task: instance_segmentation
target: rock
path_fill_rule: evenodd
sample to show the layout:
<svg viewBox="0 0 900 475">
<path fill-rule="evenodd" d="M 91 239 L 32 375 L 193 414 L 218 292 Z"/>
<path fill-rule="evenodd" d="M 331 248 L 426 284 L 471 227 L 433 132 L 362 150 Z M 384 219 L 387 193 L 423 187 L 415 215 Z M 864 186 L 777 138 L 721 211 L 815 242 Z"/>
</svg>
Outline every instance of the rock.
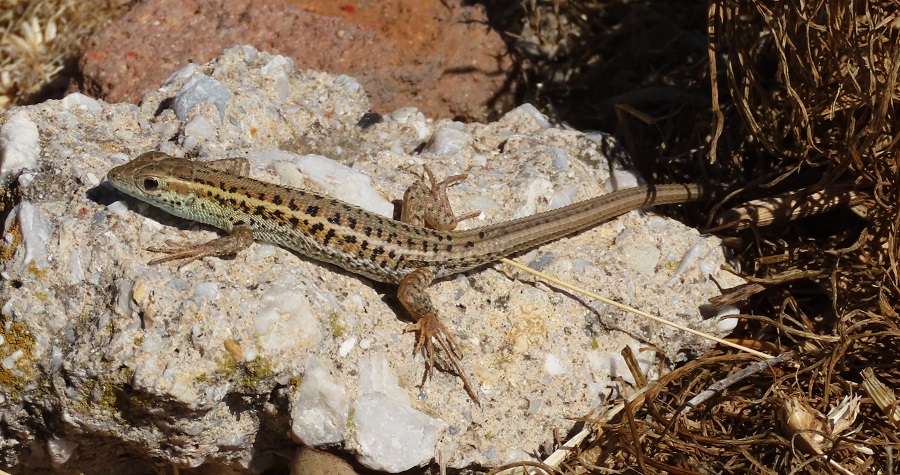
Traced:
<svg viewBox="0 0 900 475">
<path fill-rule="evenodd" d="M 357 475 L 358 472 L 354 470 L 352 466 L 342 459 L 328 453 L 305 447 L 300 447 L 291 462 L 291 475 Z"/>
<path fill-rule="evenodd" d="M 345 386 L 331 377 L 325 368 L 313 358 L 308 364 L 302 382 L 291 395 L 292 437 L 301 443 L 314 446 L 339 443 L 343 440 L 343 432 L 347 424 L 350 412 L 349 398 Z"/>
<path fill-rule="evenodd" d="M 352 6 L 314 0 L 231 0 L 150 0 L 136 4 L 133 9 L 90 39 L 79 65 L 84 78 L 80 91 L 111 102 L 126 101 L 138 103 L 145 94 L 186 63 L 203 63 L 234 44 L 247 44 L 292 58 L 298 69 L 313 69 L 356 77 L 369 92 L 374 111 L 384 113 L 413 103 L 431 116 L 486 120 L 510 104 L 511 94 L 506 83 L 512 65 L 500 35 L 488 27 L 486 16 L 481 6 L 462 6 L 460 1 L 387 0 L 361 3 Z M 275 86 L 284 92 L 284 81 Z"/>
<path fill-rule="evenodd" d="M 127 472 L 154 462 L 224 473 L 257 472 L 287 462 L 271 455 L 299 443 L 339 447 L 370 467 L 395 471 L 429 463 L 439 451 L 448 467 L 495 466 L 534 454 L 555 429 L 567 433 L 574 421 L 605 401 L 623 369 L 616 357 L 626 344 L 635 350 L 650 379 L 658 377 L 659 355 L 639 349 L 649 344 L 675 362 L 703 352 L 709 344 L 601 304 L 572 298 L 500 264 L 435 283 L 429 290 L 442 319 L 458 340 L 483 405 L 470 401 L 458 377 L 439 370 L 420 388 L 425 366 L 391 286 L 378 284 L 267 243 L 256 243 L 232 259 L 210 258 L 183 266 L 146 264 L 156 256 L 144 249 L 171 241 L 203 242 L 219 233 L 123 196 L 99 179 L 110 169 L 149 149 L 204 160 L 249 156 L 252 177 L 276 183 L 302 183 L 318 192 L 344 180 L 378 206 L 400 197 L 427 164 L 439 178 L 468 172 L 468 179 L 450 188 L 450 200 L 458 214 L 481 210 L 481 216 L 462 223 L 465 228 L 500 222 L 526 211 L 544 211 L 554 204 L 603 194 L 610 175 L 603 150 L 615 149 L 609 139 L 554 127 L 524 106 L 485 126 L 432 119 L 413 108 L 396 109 L 365 129 L 356 124 L 370 108 L 362 86 L 351 78 L 292 68 L 292 60 L 236 46 L 207 64 L 187 65 L 138 105 L 69 99 L 13 109 L 0 118 L 1 131 L 16 117 L 27 117 L 40 134 L 36 163 L 9 176 L 18 186 L 0 245 L 0 466 L 88 473 Z M 676 222 L 634 211 L 599 227 L 536 249 L 517 259 L 620 301 L 694 327 L 715 332 L 715 320 L 704 320 L 698 309 L 723 286 L 738 285 L 738 279 L 717 269 L 724 259 L 720 243 Z M 657 249 L 656 261 L 631 262 L 627 249 Z M 327 172 L 319 182 L 302 176 L 299 166 Z M 1 133 L 0 148 L 16 140 Z M 188 107 L 173 111 L 177 97 Z"/>
<path fill-rule="evenodd" d="M 410 396 L 398 385 L 396 376 L 392 373 L 381 352 L 371 352 L 360 359 L 358 396 L 354 405 L 354 416 L 360 463 L 372 469 L 393 473 L 404 471 L 434 458 L 438 432 L 447 424 L 411 407 Z"/>
<path fill-rule="evenodd" d="M 0 129 L 0 172 L 0 181 L 5 181 L 9 176 L 18 175 L 22 170 L 35 168 L 40 150 L 39 137 L 37 128 L 26 112 L 21 111 L 9 115 L 5 123 Z"/>
</svg>

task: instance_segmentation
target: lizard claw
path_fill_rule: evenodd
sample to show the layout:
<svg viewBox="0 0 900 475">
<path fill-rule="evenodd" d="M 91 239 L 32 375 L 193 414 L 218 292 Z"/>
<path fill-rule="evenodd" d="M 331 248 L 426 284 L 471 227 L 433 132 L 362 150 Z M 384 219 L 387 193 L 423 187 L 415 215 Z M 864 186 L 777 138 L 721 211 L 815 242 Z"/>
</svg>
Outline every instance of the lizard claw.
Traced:
<svg viewBox="0 0 900 475">
<path fill-rule="evenodd" d="M 446 353 L 453 359 L 458 359 L 460 353 L 458 344 L 452 334 L 451 335 L 437 317 L 422 317 L 415 323 L 408 325 L 405 330 L 407 332 L 416 332 L 416 343 L 414 348 L 414 352 L 422 351 L 423 355 L 428 359 L 429 373 L 433 366 L 434 360 L 434 341 Z"/>
<path fill-rule="evenodd" d="M 480 405 L 480 401 L 470 384 L 468 375 L 462 366 L 459 360 L 461 352 L 455 337 L 444 326 L 436 316 L 427 316 L 420 318 L 417 322 L 407 325 L 405 332 L 416 332 L 416 340 L 414 352 L 421 352 L 427 360 L 425 378 L 430 377 L 434 367 L 435 343 L 444 352 L 453 371 L 457 373 L 463 382 L 464 388 L 474 402 Z"/>
</svg>

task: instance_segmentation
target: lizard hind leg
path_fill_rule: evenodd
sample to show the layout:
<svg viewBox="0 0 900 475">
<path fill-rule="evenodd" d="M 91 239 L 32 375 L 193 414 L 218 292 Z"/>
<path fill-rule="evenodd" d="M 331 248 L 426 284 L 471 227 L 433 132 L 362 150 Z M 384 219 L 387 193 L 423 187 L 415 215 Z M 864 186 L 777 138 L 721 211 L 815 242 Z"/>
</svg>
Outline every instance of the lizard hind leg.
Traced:
<svg viewBox="0 0 900 475">
<path fill-rule="evenodd" d="M 460 363 L 461 352 L 455 337 L 441 322 L 426 290 L 434 279 L 434 274 L 430 268 L 421 268 L 412 271 L 401 279 L 398 290 L 398 298 L 410 314 L 414 322 L 406 328 L 416 333 L 415 351 L 421 351 L 427 362 L 425 378 L 429 378 L 434 366 L 435 345 L 441 349 L 453 370 L 462 380 L 465 390 L 476 403 L 480 404 L 478 397 L 469 382 L 470 379 Z M 447 196 L 447 187 L 465 179 L 466 175 L 454 175 L 438 182 L 427 165 L 424 169 L 427 177 L 423 177 L 408 188 L 404 196 L 401 220 L 405 223 L 444 231 L 454 229 L 459 222 L 477 216 L 481 212 L 473 212 L 455 217 Z"/>
<path fill-rule="evenodd" d="M 419 268 L 406 275 L 400 282 L 398 290 L 398 298 L 413 318 L 414 322 L 407 327 L 405 331 L 412 331 L 416 333 L 416 340 L 415 351 L 421 351 L 427 362 L 425 378 L 429 378 L 434 366 L 434 356 L 435 344 L 443 351 L 452 369 L 460 378 L 468 395 L 479 405 L 480 401 L 470 383 L 468 375 L 459 362 L 460 354 L 459 346 L 454 336 L 443 324 L 437 316 L 437 311 L 432 304 L 426 289 L 434 279 L 434 275 L 432 271 L 426 268 Z"/>
</svg>

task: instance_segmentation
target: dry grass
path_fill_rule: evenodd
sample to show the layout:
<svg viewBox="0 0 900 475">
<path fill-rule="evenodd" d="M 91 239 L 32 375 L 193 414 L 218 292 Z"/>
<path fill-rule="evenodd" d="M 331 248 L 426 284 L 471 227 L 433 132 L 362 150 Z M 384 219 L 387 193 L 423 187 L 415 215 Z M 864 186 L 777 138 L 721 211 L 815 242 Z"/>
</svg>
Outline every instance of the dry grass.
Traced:
<svg viewBox="0 0 900 475">
<path fill-rule="evenodd" d="M 42 0 L 35 1 L 13 0 L 0 0 L 0 111 L 15 105 L 22 105 L 40 102 L 49 98 L 58 98 L 67 90 L 72 75 L 76 73 L 75 62 L 87 38 L 96 30 L 127 10 L 131 1 L 111 0 Z"/>
<path fill-rule="evenodd" d="M 823 190 L 850 190 L 855 197 L 823 215 L 770 227 L 753 225 L 721 233 L 735 250 L 750 285 L 725 291 L 722 301 L 742 304 L 745 324 L 737 333 L 745 343 L 785 357 L 779 364 L 754 368 L 752 359 L 719 349 L 655 382 L 611 422 L 598 423 L 600 414 L 585 419 L 595 434 L 567 460 L 563 473 L 603 473 L 630 469 L 642 473 L 896 473 L 894 454 L 900 453 L 900 418 L 895 390 L 900 384 L 900 273 L 898 269 L 900 213 L 900 124 L 897 107 L 900 60 L 900 12 L 891 1 L 780 2 L 776 0 L 713 0 L 711 4 L 638 1 L 531 1 L 519 10 L 519 20 L 528 27 L 517 31 L 523 76 L 544 106 L 583 128 L 615 129 L 647 176 L 663 181 L 705 180 L 731 192 L 718 205 L 731 206 L 756 198 L 791 192 L 791 208 L 804 206 L 807 197 Z M 701 228 L 717 208 L 713 204 L 686 214 Z M 708 37 L 710 46 L 692 44 L 698 33 Z M 689 404 L 693 397 L 706 391 L 709 398 Z M 559 38 L 569 39 L 561 48 L 548 46 Z"/>
</svg>

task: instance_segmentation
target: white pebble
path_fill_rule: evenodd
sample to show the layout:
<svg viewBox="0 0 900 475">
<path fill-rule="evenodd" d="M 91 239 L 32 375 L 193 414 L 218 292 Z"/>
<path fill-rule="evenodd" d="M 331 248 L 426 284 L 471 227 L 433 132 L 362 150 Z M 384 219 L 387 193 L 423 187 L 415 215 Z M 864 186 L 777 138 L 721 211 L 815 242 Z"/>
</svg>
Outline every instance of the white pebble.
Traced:
<svg viewBox="0 0 900 475">
<path fill-rule="evenodd" d="M 252 162 L 256 161 L 269 162 L 273 163 L 273 167 L 282 164 L 290 164 L 290 162 L 300 157 L 299 156 L 290 152 L 276 149 L 270 149 L 272 150 L 258 151 L 250 151 L 246 153 L 246 157 Z"/>
<path fill-rule="evenodd" d="M 735 329 L 740 320 L 739 318 L 724 318 L 730 315 L 736 315 L 740 313 L 739 308 L 732 306 L 725 306 L 720 310 L 716 316 L 717 321 L 716 325 L 719 330 L 724 333 L 729 333 Z"/>
<path fill-rule="evenodd" d="M 573 203 L 575 197 L 578 193 L 578 185 L 572 184 L 556 193 L 555 193 L 550 197 L 549 208 L 554 209 L 566 206 Z"/>
<path fill-rule="evenodd" d="M 25 171 L 19 175 L 17 181 L 20 187 L 27 188 L 35 178 L 35 174 L 29 171 Z"/>
<path fill-rule="evenodd" d="M 338 443 L 343 440 L 343 431 L 347 424 L 350 408 L 346 387 L 334 378 L 316 359 L 311 357 L 307 363 L 302 381 L 296 392 L 292 394 L 290 411 L 292 436 L 296 440 L 310 446 Z"/>
<path fill-rule="evenodd" d="M 322 332 L 318 321 L 313 314 L 309 301 L 302 293 L 274 284 L 260 299 L 260 306 L 253 318 L 255 329 L 260 347 L 270 354 L 274 354 L 291 349 L 299 345 L 310 347 L 318 344 L 321 340 Z"/>
<path fill-rule="evenodd" d="M 558 147 L 549 147 L 547 151 L 554 169 L 558 172 L 564 172 L 568 171 L 570 167 L 569 163 L 570 159 L 569 153 L 564 148 Z"/>
<path fill-rule="evenodd" d="M 697 259 L 704 248 L 705 239 L 701 238 L 694 243 L 683 256 L 672 277 L 667 282 L 668 285 L 673 285 L 677 280 L 677 278 L 687 271 Z"/>
<path fill-rule="evenodd" d="M 303 175 L 291 161 L 278 161 L 273 164 L 273 169 L 278 176 L 282 184 L 288 186 L 296 188 L 303 188 L 305 180 Z"/>
<path fill-rule="evenodd" d="M 83 110 L 93 115 L 97 115 L 101 113 L 103 108 L 97 100 L 77 92 L 69 94 L 63 98 L 61 102 L 64 110 L 69 110 L 78 109 Z"/>
<path fill-rule="evenodd" d="M 518 207 L 513 214 L 512 218 L 520 218 L 532 215 L 537 212 L 537 204 L 538 200 L 548 195 L 553 190 L 553 184 L 547 178 L 540 176 L 535 176 L 527 182 L 521 190 L 519 200 L 524 203 Z"/>
<path fill-rule="evenodd" d="M 415 117 L 418 111 L 415 107 L 404 107 L 394 111 L 390 114 L 390 118 L 401 124 L 405 124 L 413 118 Z"/>
<path fill-rule="evenodd" d="M 352 350 L 355 347 L 357 340 L 355 337 L 351 337 L 351 338 L 341 343 L 339 347 L 339 355 L 342 357 L 346 357 Z"/>
<path fill-rule="evenodd" d="M 386 217 L 393 217 L 394 206 L 372 187 L 369 177 L 340 163 L 323 156 L 311 154 L 301 157 L 294 161 L 295 165 L 311 180 L 332 196 L 339 197 L 345 201 Z"/>
<path fill-rule="evenodd" d="M 259 54 L 258 50 L 252 46 L 248 45 L 239 45 L 225 50 L 226 54 L 233 51 L 238 51 L 243 55 L 244 59 L 248 64 L 252 64 L 257 61 Z"/>
<path fill-rule="evenodd" d="M 120 218 L 124 218 L 129 211 L 128 206 L 124 200 L 120 200 L 112 203 L 107 206 L 107 210 L 115 215 Z"/>
<path fill-rule="evenodd" d="M 193 139 L 201 143 L 210 141 L 216 138 L 217 134 L 217 127 L 213 124 L 203 115 L 196 115 L 184 126 L 183 133 L 184 137 Z"/>
<path fill-rule="evenodd" d="M 212 301 L 217 299 L 219 291 L 218 286 L 219 284 L 215 282 L 202 282 L 204 283 L 199 283 L 195 286 L 193 298 L 196 300 L 203 300 Z"/>
<path fill-rule="evenodd" d="M 426 143 L 423 153 L 427 153 L 439 156 L 451 156 L 459 154 L 465 148 L 466 148 L 471 140 L 471 136 L 463 131 L 449 127 L 445 127 L 435 131 Z"/>
<path fill-rule="evenodd" d="M 334 85 L 339 87 L 349 92 L 355 93 L 361 90 L 362 88 L 358 81 L 353 77 L 342 74 L 334 80 Z"/>
<path fill-rule="evenodd" d="M 82 282 L 85 278 L 84 269 L 81 260 L 81 255 L 79 250 L 74 249 L 69 254 L 68 266 L 67 267 L 70 275 L 69 279 L 71 284 L 77 284 Z"/>
<path fill-rule="evenodd" d="M 517 123 L 516 116 L 525 116 L 531 118 L 535 125 L 542 129 L 550 128 L 551 124 L 546 117 L 536 108 L 533 105 L 526 103 L 508 112 L 501 120 L 511 120 Z"/>
<path fill-rule="evenodd" d="M 280 55 L 276 55 L 271 58 L 269 62 L 260 69 L 261 73 L 267 76 L 273 81 L 275 90 L 279 103 L 283 103 L 288 97 L 290 84 L 289 77 L 293 72 L 294 68 L 294 64 L 291 59 Z"/>
<path fill-rule="evenodd" d="M 231 90 L 220 82 L 200 73 L 193 73 L 177 92 L 172 104 L 173 109 L 179 119 L 186 120 L 190 117 L 190 112 L 194 107 L 203 102 L 212 103 L 218 111 L 221 119 L 224 120 L 224 115 L 232 94 Z"/>
<path fill-rule="evenodd" d="M 359 393 L 370 393 L 375 392 L 384 394 L 393 399 L 408 404 L 410 400 L 407 392 L 399 386 L 397 379 L 391 370 L 382 352 L 373 352 L 359 359 Z"/>
<path fill-rule="evenodd" d="M 561 375 L 568 373 L 569 369 L 564 365 L 561 359 L 558 355 L 552 354 L 547 354 L 545 358 L 544 366 L 544 370 L 549 374 L 553 376 Z"/>
<path fill-rule="evenodd" d="M 36 125 L 23 110 L 12 114 L 0 129 L 0 182 L 4 181 L 10 176 L 16 175 L 25 169 L 31 169 L 36 167 L 40 152 L 39 133 Z"/>
<path fill-rule="evenodd" d="M 68 461 L 79 444 L 73 440 L 61 439 L 53 437 L 47 441 L 47 451 L 54 466 L 60 466 Z"/>
<path fill-rule="evenodd" d="M 150 354 L 156 353 L 160 351 L 164 346 L 162 338 L 157 334 L 152 332 L 148 332 L 144 337 L 141 346 L 141 351 Z"/>
<path fill-rule="evenodd" d="M 0 366 L 1 366 L 5 369 L 9 370 L 14 369 L 16 365 L 16 361 L 21 358 L 24 354 L 23 350 L 16 350 L 0 362 Z"/>
<path fill-rule="evenodd" d="M 92 186 L 96 186 L 100 184 L 100 179 L 94 173 L 90 172 L 88 172 L 85 176 L 85 182 L 90 185 Z"/>
<path fill-rule="evenodd" d="M 265 64 L 260 68 L 260 72 L 265 75 L 270 75 L 282 73 L 291 74 L 294 70 L 294 63 L 292 59 L 288 57 L 280 55 L 273 55 L 266 64 Z"/>
<path fill-rule="evenodd" d="M 171 74 L 163 83 L 163 86 L 167 86 L 183 78 L 186 78 L 191 76 L 197 71 L 198 67 L 196 63 L 190 63 L 185 66 Z"/>
<path fill-rule="evenodd" d="M 23 200 L 13 211 L 7 221 L 6 227 L 9 228 L 9 221 L 14 215 L 18 221 L 25 248 L 25 255 L 24 264 L 26 265 L 32 262 L 40 269 L 47 268 L 48 261 L 47 245 L 52 234 L 51 223 L 40 210 L 29 202 Z"/>
<path fill-rule="evenodd" d="M 613 170 L 608 180 L 605 184 L 605 189 L 610 192 L 640 186 L 641 180 L 635 172 L 628 170 Z"/>
<path fill-rule="evenodd" d="M 446 424 L 410 407 L 409 397 L 406 391 L 397 384 L 397 380 L 381 353 L 376 352 L 360 359 L 360 394 L 353 407 L 357 438 L 359 462 L 372 469 L 395 473 L 410 469 L 434 458 L 438 430 Z"/>
</svg>

